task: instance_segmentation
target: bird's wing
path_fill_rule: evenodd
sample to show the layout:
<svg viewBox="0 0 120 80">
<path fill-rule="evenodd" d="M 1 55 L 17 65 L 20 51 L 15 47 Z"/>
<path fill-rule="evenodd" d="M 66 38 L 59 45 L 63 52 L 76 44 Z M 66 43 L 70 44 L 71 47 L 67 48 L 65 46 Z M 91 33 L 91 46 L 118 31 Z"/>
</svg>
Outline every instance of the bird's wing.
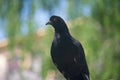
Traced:
<svg viewBox="0 0 120 80">
<path fill-rule="evenodd" d="M 85 57 L 84 51 L 82 46 L 77 40 L 73 40 L 74 47 L 75 45 L 76 47 L 78 52 L 76 54 L 75 52 L 74 59 L 75 65 L 79 66 L 80 68 L 80 72 L 84 79 L 85 77 L 85 80 L 89 80 L 89 72 L 87 64 Z"/>
<path fill-rule="evenodd" d="M 82 43 L 80 43 L 76 40 L 73 41 L 74 46 L 76 46 L 77 53 L 75 53 L 74 58 L 74 62 L 81 66 L 81 67 L 85 68 L 85 66 L 87 66 L 86 60 L 85 57 L 84 50 L 81 44 Z"/>
</svg>

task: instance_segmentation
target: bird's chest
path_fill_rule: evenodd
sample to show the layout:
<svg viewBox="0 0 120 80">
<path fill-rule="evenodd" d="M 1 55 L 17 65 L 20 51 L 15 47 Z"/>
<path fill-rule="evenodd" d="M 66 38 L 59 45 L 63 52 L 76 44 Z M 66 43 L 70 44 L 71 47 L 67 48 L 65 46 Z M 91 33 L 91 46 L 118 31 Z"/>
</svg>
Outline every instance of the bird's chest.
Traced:
<svg viewBox="0 0 120 80">
<path fill-rule="evenodd" d="M 74 55 L 76 52 L 75 48 L 74 47 L 71 43 L 67 42 L 69 43 L 65 42 L 67 43 L 61 43 L 59 44 L 55 47 L 53 49 L 51 53 L 51 55 L 53 59 L 53 61 L 59 65 L 66 65 L 72 62 L 72 59 Z"/>
</svg>

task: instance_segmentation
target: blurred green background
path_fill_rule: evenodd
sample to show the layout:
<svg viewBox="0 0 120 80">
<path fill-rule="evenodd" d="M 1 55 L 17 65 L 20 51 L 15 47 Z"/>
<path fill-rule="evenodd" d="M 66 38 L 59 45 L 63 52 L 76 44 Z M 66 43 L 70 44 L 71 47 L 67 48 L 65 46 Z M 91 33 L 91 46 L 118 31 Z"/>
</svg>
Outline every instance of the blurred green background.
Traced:
<svg viewBox="0 0 120 80">
<path fill-rule="evenodd" d="M 49 19 L 51 15 L 57 15 L 62 17 L 66 22 L 69 27 L 70 32 L 74 38 L 75 38 L 81 42 L 84 48 L 90 72 L 90 74 L 91 80 L 120 80 L 120 0 L 0 0 L 0 72 L 0 80 L 65 80 L 61 74 L 58 71 L 52 62 L 50 54 L 50 49 L 53 38 L 54 32 L 53 28 L 45 25 L 45 24 Z"/>
</svg>

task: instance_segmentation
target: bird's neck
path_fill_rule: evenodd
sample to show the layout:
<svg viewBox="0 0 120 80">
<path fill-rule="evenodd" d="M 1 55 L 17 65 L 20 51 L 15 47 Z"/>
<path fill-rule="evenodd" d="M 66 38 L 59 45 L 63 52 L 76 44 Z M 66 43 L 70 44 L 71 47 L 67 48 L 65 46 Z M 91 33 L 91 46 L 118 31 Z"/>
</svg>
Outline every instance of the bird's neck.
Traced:
<svg viewBox="0 0 120 80">
<path fill-rule="evenodd" d="M 57 39 L 63 39 L 67 38 L 71 36 L 69 32 L 69 31 L 62 32 L 56 31 L 55 32 L 54 38 L 55 37 Z"/>
<path fill-rule="evenodd" d="M 69 31 L 66 25 L 65 27 L 61 27 L 55 28 L 55 34 L 58 34 L 62 36 L 66 35 L 70 35 L 69 32 Z"/>
</svg>

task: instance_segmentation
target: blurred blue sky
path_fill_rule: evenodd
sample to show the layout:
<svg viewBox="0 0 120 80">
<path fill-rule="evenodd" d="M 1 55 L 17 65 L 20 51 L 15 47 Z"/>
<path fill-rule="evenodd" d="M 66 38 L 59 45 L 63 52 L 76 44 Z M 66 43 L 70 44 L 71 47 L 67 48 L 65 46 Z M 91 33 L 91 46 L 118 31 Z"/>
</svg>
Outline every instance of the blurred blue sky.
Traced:
<svg viewBox="0 0 120 80">
<path fill-rule="evenodd" d="M 66 0 L 61 0 L 58 7 L 55 9 L 53 14 L 49 15 L 49 13 L 41 8 L 36 9 L 32 19 L 33 23 L 34 21 L 34 26 L 36 26 L 36 28 L 45 28 L 46 27 L 45 24 L 49 19 L 51 15 L 56 15 L 60 16 L 65 20 L 66 20 L 70 17 L 67 16 L 67 9 L 68 5 Z M 25 0 L 23 4 L 23 8 L 21 14 L 21 20 L 22 24 L 21 27 L 21 31 L 23 35 L 27 35 L 28 31 L 27 23 L 28 19 L 31 19 L 29 15 L 31 10 L 31 6 L 30 8 L 31 4 L 31 1 L 27 0 Z M 3 27 L 5 27 L 6 26 L 2 19 L 0 19 L 0 40 L 2 40 L 6 38 L 6 33 Z M 85 15 L 83 16 L 90 16 L 91 14 L 90 10 L 90 6 L 86 5 L 84 5 L 81 11 L 83 12 L 81 13 Z"/>
</svg>

